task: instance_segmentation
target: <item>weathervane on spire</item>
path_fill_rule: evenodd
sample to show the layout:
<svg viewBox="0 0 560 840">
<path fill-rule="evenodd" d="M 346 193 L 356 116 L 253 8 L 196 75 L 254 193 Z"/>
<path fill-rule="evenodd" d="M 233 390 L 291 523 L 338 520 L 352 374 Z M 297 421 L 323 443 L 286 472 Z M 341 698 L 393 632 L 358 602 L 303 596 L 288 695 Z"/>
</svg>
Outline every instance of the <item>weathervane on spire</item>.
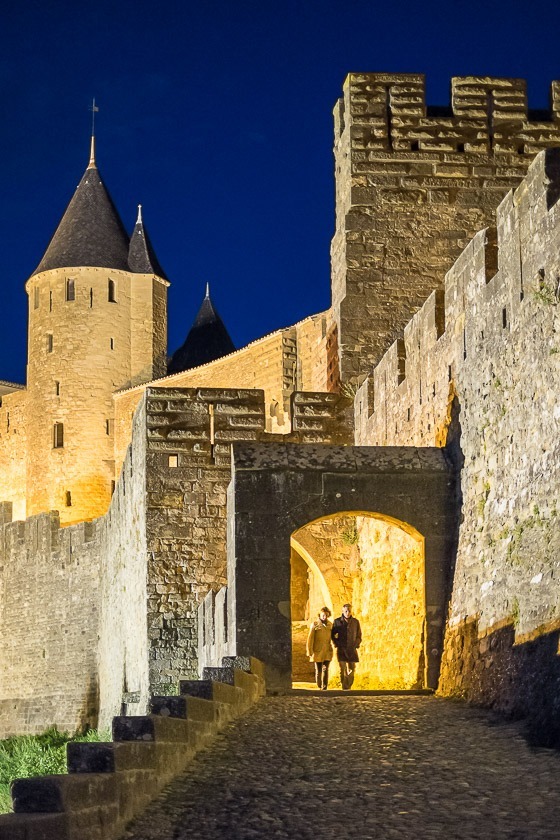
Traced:
<svg viewBox="0 0 560 840">
<path fill-rule="evenodd" d="M 99 111 L 99 107 L 95 104 L 95 96 L 92 100 L 92 104 L 90 108 L 92 115 L 91 142 L 91 146 L 89 166 L 95 166 L 95 114 Z"/>
<path fill-rule="evenodd" d="M 96 105 L 95 100 L 95 96 L 92 100 L 92 104 L 90 108 L 90 110 L 92 113 L 92 129 L 91 134 L 93 138 L 95 135 L 95 114 L 99 111 L 99 107 Z"/>
</svg>

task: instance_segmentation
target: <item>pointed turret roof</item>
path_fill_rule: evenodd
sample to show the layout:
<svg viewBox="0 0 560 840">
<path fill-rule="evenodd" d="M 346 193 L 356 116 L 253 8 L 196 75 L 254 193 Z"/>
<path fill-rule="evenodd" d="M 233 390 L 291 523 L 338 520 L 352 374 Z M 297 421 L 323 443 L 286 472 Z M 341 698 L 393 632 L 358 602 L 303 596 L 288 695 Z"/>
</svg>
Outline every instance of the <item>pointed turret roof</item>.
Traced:
<svg viewBox="0 0 560 840">
<path fill-rule="evenodd" d="M 96 165 L 94 138 L 92 137 L 91 152 L 89 164 L 51 240 L 41 261 L 34 274 L 51 269 L 67 267 L 92 266 L 128 270 L 129 238 L 119 215 L 107 190 L 104 185 Z"/>
<path fill-rule="evenodd" d="M 176 350 L 168 364 L 168 374 L 178 373 L 215 360 L 234 351 L 235 347 L 222 320 L 216 310 L 210 298 L 209 284 L 207 284 L 205 297 L 193 324 L 182 346 Z"/>
<path fill-rule="evenodd" d="M 128 263 L 130 271 L 137 273 L 154 274 L 164 279 L 168 279 L 165 274 L 156 256 L 142 219 L 142 212 L 141 205 L 138 205 L 138 216 L 130 241 L 128 257 Z"/>
</svg>

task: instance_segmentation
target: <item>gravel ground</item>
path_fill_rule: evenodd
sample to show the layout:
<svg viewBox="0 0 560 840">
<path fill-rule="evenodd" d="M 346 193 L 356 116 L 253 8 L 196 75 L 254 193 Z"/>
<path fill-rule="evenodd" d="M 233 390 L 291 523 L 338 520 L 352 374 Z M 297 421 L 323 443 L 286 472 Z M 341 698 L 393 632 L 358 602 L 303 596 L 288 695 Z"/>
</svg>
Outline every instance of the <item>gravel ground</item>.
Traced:
<svg viewBox="0 0 560 840">
<path fill-rule="evenodd" d="M 531 751 L 515 725 L 499 722 L 489 713 L 433 697 L 338 697 L 326 695 L 318 697 L 269 697 L 217 736 L 210 747 L 198 754 L 191 768 L 166 790 L 145 816 L 135 821 L 124 836 L 129 840 L 234 840 L 296 838 L 303 840 L 344 840 L 348 837 L 411 840 L 560 840 L 560 754 L 546 750 Z"/>
</svg>

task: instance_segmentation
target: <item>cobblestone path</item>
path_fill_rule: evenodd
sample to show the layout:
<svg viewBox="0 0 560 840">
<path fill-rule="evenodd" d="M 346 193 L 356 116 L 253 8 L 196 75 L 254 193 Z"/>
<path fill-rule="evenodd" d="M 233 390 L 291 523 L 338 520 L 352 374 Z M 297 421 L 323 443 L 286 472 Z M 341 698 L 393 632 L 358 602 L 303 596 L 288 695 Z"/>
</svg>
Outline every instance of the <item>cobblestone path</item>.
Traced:
<svg viewBox="0 0 560 840">
<path fill-rule="evenodd" d="M 125 835 L 128 840 L 247 840 L 254 838 L 302 840 L 390 839 L 409 840 L 560 840 L 560 755 L 547 750 L 531 751 L 513 724 L 498 723 L 487 713 L 433 697 L 270 697 L 221 733 L 209 748 L 198 754 L 191 769 L 167 789 L 145 817 L 136 821 Z"/>
</svg>

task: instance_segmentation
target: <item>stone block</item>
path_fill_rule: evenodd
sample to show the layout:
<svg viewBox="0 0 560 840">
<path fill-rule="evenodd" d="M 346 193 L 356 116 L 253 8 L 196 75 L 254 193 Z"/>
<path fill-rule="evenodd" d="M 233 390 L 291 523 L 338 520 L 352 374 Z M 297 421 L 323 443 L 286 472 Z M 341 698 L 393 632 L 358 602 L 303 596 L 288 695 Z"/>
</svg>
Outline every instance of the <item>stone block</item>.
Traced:
<svg viewBox="0 0 560 840">
<path fill-rule="evenodd" d="M 119 771 L 134 769 L 152 770 L 156 765 L 155 746 L 154 742 L 140 741 L 93 743 L 68 742 L 67 747 L 67 764 L 69 773 L 111 773 Z"/>
<path fill-rule="evenodd" d="M 73 840 L 70 833 L 67 814 L 27 814 L 0 814 L 0 840 Z"/>
<path fill-rule="evenodd" d="M 15 780 L 12 784 L 12 794 L 14 813 L 59 813 L 78 810 L 84 806 L 84 800 L 92 799 L 107 804 L 116 804 L 117 793 L 112 775 L 87 773 L 86 774 L 47 776 Z"/>
<path fill-rule="evenodd" d="M 175 718 L 152 715 L 129 717 L 120 716 L 113 719 L 113 737 L 115 741 L 159 741 L 188 742 L 188 725 L 186 721 Z"/>
</svg>

